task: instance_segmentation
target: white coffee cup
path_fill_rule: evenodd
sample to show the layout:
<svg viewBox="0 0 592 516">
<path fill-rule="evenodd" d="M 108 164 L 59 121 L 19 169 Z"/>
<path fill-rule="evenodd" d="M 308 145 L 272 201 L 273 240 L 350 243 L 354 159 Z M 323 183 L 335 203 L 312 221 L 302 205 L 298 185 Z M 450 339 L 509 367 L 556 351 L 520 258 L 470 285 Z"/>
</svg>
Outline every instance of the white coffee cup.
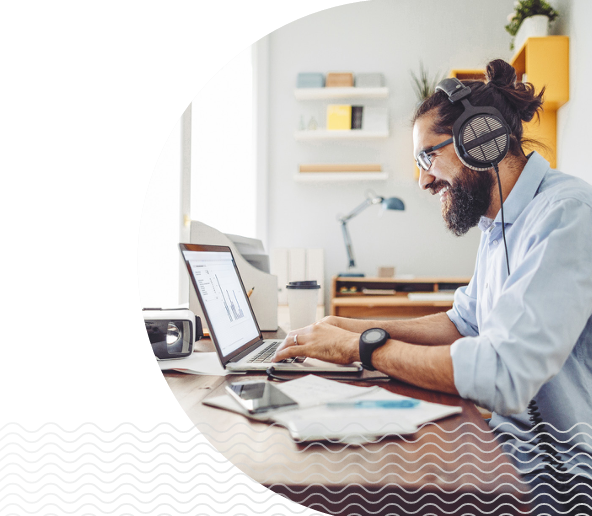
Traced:
<svg viewBox="0 0 592 516">
<path fill-rule="evenodd" d="M 290 316 L 290 327 L 292 330 L 301 328 L 313 324 L 316 319 L 316 310 L 318 302 L 318 290 L 320 287 L 316 281 L 295 281 L 286 285 L 288 296 L 288 300 Z"/>
</svg>

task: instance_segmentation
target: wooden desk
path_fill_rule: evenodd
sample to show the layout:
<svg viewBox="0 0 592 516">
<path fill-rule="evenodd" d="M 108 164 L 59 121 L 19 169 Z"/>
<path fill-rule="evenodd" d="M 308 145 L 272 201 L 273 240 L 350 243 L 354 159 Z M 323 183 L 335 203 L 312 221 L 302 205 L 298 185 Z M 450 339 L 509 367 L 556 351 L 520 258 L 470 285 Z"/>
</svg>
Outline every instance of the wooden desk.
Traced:
<svg viewBox="0 0 592 516">
<path fill-rule="evenodd" d="M 361 278 L 345 277 L 334 277 L 332 281 L 331 304 L 331 315 L 355 318 L 405 318 L 418 317 L 446 311 L 452 307 L 452 300 L 442 300 L 432 299 L 412 300 L 408 298 L 408 293 L 440 293 L 444 291 L 450 292 L 461 286 L 467 285 L 470 279 L 465 277 L 451 278 L 438 277 L 405 279 L 365 277 Z M 379 295 L 373 294 L 364 294 L 365 288 L 372 291 L 395 290 L 394 294 Z"/>
<path fill-rule="evenodd" d="M 231 462 L 256 481 L 296 502 L 324 513 L 343 515 L 358 514 L 386 515 L 391 514 L 441 515 L 462 514 L 520 514 L 519 509 L 528 510 L 522 494 L 525 490 L 509 461 L 500 451 L 498 443 L 473 404 L 456 396 L 441 394 L 414 387 L 394 380 L 376 383 L 391 391 L 424 400 L 463 407 L 462 413 L 425 426 L 412 436 L 384 439 L 360 446 L 326 443 L 296 444 L 284 428 L 248 420 L 240 415 L 202 405 L 205 396 L 221 394 L 227 382 L 236 381 L 237 377 L 194 376 L 165 371 L 165 378 L 181 406 L 204 436 Z M 358 381 L 358 385 L 372 385 Z"/>
</svg>

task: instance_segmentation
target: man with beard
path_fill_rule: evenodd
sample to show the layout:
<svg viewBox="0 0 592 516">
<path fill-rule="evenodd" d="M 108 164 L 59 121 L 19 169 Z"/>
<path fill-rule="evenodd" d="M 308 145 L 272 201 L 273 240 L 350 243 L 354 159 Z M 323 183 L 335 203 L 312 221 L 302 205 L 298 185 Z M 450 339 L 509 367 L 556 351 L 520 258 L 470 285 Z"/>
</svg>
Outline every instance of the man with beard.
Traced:
<svg viewBox="0 0 592 516">
<path fill-rule="evenodd" d="M 490 427 L 500 433 L 506 451 L 516 459 L 516 466 L 535 487 L 533 495 L 545 493 L 536 503 L 547 502 L 565 515 L 565 506 L 555 487 L 561 483 L 568 490 L 580 484 L 567 498 L 586 492 L 572 501 L 588 504 L 580 510 L 587 514 L 592 503 L 592 439 L 590 435 L 592 418 L 592 222 L 592 187 L 583 181 L 551 169 L 548 162 L 537 153 L 523 154 L 523 122 L 531 121 L 541 107 L 543 92 L 536 94 L 532 85 L 517 82 L 514 68 L 500 59 L 487 64 L 487 82 L 464 81 L 470 88 L 470 105 L 496 107 L 510 129 L 509 153 L 499 162 L 499 175 L 492 168 L 476 171 L 465 165 L 452 137 L 454 124 L 466 107 L 451 101 L 445 91 L 438 91 L 420 105 L 413 119 L 414 155 L 420 168 L 420 188 L 440 196 L 443 218 L 449 230 L 460 237 L 477 224 L 482 233 L 475 271 L 469 285 L 457 290 L 451 311 L 408 321 L 373 321 L 328 317 L 315 325 L 291 331 L 276 353 L 275 361 L 294 356 L 308 356 L 338 363 L 362 362 L 364 366 L 420 387 L 459 395 L 493 411 Z M 531 419 L 537 407 L 563 468 L 556 464 L 552 467 L 560 472 L 549 474 L 536 440 L 540 433 L 533 431 Z M 541 509 L 555 515 L 545 504 Z"/>
</svg>

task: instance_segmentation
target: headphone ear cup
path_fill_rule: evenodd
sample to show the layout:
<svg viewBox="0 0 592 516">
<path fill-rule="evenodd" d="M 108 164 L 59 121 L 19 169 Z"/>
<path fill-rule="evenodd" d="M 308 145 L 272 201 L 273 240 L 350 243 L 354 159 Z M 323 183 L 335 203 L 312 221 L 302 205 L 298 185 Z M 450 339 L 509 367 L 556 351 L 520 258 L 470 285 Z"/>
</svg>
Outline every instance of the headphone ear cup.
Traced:
<svg viewBox="0 0 592 516">
<path fill-rule="evenodd" d="M 480 171 L 485 171 L 489 169 L 490 167 L 475 166 L 473 163 L 469 164 L 465 159 L 466 155 L 459 147 L 456 143 L 456 138 L 454 138 L 454 148 L 457 156 L 463 165 L 473 170 Z"/>
<path fill-rule="evenodd" d="M 487 170 L 495 164 L 499 164 L 508 153 L 510 141 L 510 133 L 509 128 L 503 119 L 491 113 L 478 113 L 467 118 L 458 129 L 458 134 L 455 134 L 455 149 L 460 160 L 468 167 L 475 170 Z"/>
</svg>

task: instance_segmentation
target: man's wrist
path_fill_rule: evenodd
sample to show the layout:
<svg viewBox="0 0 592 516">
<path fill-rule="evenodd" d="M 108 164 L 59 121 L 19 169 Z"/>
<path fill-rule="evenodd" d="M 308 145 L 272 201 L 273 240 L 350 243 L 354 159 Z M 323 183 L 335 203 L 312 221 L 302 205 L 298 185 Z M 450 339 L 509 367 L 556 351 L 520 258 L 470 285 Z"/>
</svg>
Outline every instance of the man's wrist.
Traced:
<svg viewBox="0 0 592 516">
<path fill-rule="evenodd" d="M 359 349 L 359 336 L 358 334 L 354 334 L 351 339 L 350 345 L 349 347 L 351 352 L 350 357 L 350 363 L 357 362 L 361 361 L 360 360 Z"/>
</svg>

